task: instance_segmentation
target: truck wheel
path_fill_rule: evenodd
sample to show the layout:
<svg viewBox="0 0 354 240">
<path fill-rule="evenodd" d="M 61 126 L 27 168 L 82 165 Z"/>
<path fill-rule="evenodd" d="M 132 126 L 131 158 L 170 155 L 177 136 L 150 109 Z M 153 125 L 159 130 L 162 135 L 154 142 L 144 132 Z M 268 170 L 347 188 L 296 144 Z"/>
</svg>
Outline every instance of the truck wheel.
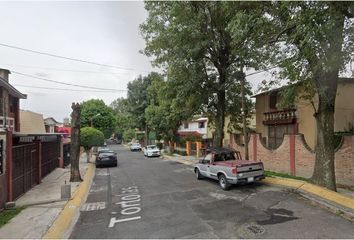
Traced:
<svg viewBox="0 0 354 240">
<path fill-rule="evenodd" d="M 202 179 L 203 178 L 201 174 L 200 173 L 199 169 L 197 168 L 196 167 L 195 173 L 198 180 Z"/>
<path fill-rule="evenodd" d="M 224 174 L 221 174 L 219 177 L 219 184 L 222 189 L 226 191 L 229 190 L 230 186 L 230 184 L 227 180 Z"/>
</svg>

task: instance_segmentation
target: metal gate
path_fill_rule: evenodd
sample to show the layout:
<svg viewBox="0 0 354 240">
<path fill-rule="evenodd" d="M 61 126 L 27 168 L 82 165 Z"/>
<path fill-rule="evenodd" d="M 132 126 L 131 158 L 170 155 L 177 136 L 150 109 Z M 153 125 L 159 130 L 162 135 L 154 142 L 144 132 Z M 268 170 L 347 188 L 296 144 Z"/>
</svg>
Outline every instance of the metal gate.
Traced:
<svg viewBox="0 0 354 240">
<path fill-rule="evenodd" d="M 58 145 L 58 141 L 51 141 L 49 142 L 42 142 L 42 162 L 41 166 L 42 170 L 42 178 L 51 172 L 56 168 L 59 167 L 60 145 L 59 143 Z"/>
<path fill-rule="evenodd" d="M 66 166 L 70 164 L 70 148 L 71 144 L 69 143 L 67 144 L 63 144 L 63 154 L 64 162 L 64 166 Z"/>
<path fill-rule="evenodd" d="M 13 168 L 12 177 L 13 195 L 13 199 L 16 199 L 22 195 L 31 188 L 35 185 L 39 183 L 39 159 L 38 144 L 26 144 L 24 145 L 13 146 Z"/>
</svg>

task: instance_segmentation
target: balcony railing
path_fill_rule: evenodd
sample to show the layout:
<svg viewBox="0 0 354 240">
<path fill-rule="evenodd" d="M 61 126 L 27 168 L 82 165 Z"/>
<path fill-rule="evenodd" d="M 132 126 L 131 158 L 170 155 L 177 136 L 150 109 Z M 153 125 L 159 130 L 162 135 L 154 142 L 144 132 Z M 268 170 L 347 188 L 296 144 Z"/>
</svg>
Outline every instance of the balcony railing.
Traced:
<svg viewBox="0 0 354 240">
<path fill-rule="evenodd" d="M 276 111 L 272 112 L 268 112 L 264 113 L 264 115 L 263 124 L 267 125 L 278 124 L 288 124 L 295 123 L 296 121 L 296 109 L 286 109 L 288 110 Z"/>
</svg>

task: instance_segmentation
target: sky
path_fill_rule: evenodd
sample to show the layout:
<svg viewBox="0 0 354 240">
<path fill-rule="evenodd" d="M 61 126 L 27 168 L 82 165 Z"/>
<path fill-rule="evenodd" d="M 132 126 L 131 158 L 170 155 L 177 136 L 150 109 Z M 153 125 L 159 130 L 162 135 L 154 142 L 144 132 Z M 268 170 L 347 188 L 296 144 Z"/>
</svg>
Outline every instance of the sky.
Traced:
<svg viewBox="0 0 354 240">
<path fill-rule="evenodd" d="M 10 77 L 10 83 L 23 93 L 27 95 L 27 99 L 21 100 L 20 108 L 43 114 L 44 118 L 53 116 L 58 122 L 71 115 L 71 102 L 81 102 L 94 98 L 103 100 L 108 105 L 119 97 L 126 97 L 127 82 L 134 80 L 138 75 L 146 75 L 153 70 L 149 58 L 138 52 L 144 48 L 144 41 L 139 30 L 139 26 L 147 17 L 143 2 L 27 2 L 0 2 L 1 15 L 0 28 L 0 43 L 47 53 L 109 65 L 116 66 L 115 68 L 99 66 L 51 57 L 0 46 L 0 68 L 9 69 L 12 73 Z M 67 86 L 21 75 L 22 74 L 32 75 L 42 78 L 74 84 L 103 88 L 122 90 L 113 92 L 86 89 L 72 86 Z M 254 90 L 261 80 L 270 76 L 266 73 L 261 73 L 248 78 L 252 85 Z M 61 88 L 66 90 L 43 89 L 44 88 Z"/>
</svg>

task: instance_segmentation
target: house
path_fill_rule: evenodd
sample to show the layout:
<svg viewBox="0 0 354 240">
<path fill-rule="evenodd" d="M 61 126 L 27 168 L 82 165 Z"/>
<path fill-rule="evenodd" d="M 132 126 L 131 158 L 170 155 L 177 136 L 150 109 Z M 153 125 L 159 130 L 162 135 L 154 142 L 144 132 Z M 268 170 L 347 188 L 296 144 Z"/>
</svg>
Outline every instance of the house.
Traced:
<svg viewBox="0 0 354 240">
<path fill-rule="evenodd" d="M 31 134 L 40 133 L 46 133 L 45 128 L 45 126 L 43 116 L 42 114 L 37 113 L 27 110 L 20 110 L 20 119 L 21 133 Z"/>
<path fill-rule="evenodd" d="M 215 131 L 215 127 L 211 125 L 207 117 L 202 117 L 196 116 L 195 118 L 189 121 L 183 122 L 178 129 L 178 134 L 181 138 L 185 139 L 190 140 L 186 147 L 186 155 L 200 155 L 198 152 L 200 148 L 204 148 L 209 147 L 213 145 L 213 140 Z M 230 117 L 226 117 L 224 125 L 224 133 L 223 146 L 230 147 L 230 138 L 234 136 L 239 144 L 243 144 L 243 135 L 240 131 L 236 130 L 230 131 L 229 128 L 230 121 Z M 255 112 L 253 111 L 249 120 L 248 128 L 252 133 L 255 129 L 255 122 L 256 124 L 255 116 Z"/>
<path fill-rule="evenodd" d="M 20 111 L 20 99 L 24 99 L 28 96 L 20 92 L 9 83 L 9 77 L 10 71 L 5 69 L 0 69 L 0 211 L 2 210 L 6 202 L 10 202 L 16 200 L 35 185 L 40 183 L 43 178 L 56 168 L 64 166 L 64 162 L 63 139 L 60 133 L 45 133 L 44 123 L 42 115 L 29 111 Z M 23 118 L 21 122 L 21 115 Z"/>
<path fill-rule="evenodd" d="M 283 87 L 253 95 L 256 99 L 256 132 L 262 134 L 262 139 L 266 146 L 272 149 L 279 147 L 283 140 L 284 134 L 296 134 L 300 133 L 304 135 L 304 138 L 308 146 L 312 149 L 314 149 L 316 142 L 316 122 L 314 116 L 314 109 L 311 101 L 301 98 L 306 90 L 302 86 L 298 86 L 295 100 L 292 106 L 285 109 L 278 106 L 281 100 L 281 91 L 285 89 Z M 336 101 L 335 106 L 335 122 L 334 126 L 335 132 L 347 132 L 353 130 L 354 114 L 354 78 L 340 78 L 338 84 Z M 317 106 L 318 101 L 318 97 L 314 95 L 313 102 L 314 106 Z"/>
<path fill-rule="evenodd" d="M 45 129 L 47 133 L 54 133 L 58 132 L 58 128 L 61 124 L 52 117 L 47 117 L 49 118 L 45 118 L 44 121 L 45 125 Z"/>
<path fill-rule="evenodd" d="M 199 137 L 202 139 L 207 139 L 212 137 L 211 133 L 208 130 L 208 118 L 204 117 L 197 117 L 193 119 L 192 120 L 183 122 L 178 129 L 178 135 L 181 137 Z"/>
<path fill-rule="evenodd" d="M 19 107 L 19 103 L 20 99 L 25 99 L 28 97 L 20 92 L 9 83 L 9 77 L 10 71 L 6 69 L 0 69 L 0 128 L 7 128 L 15 132 L 20 132 Z"/>
<path fill-rule="evenodd" d="M 312 176 L 314 168 L 316 156 L 315 148 L 316 142 L 316 122 L 314 116 L 314 110 L 313 106 L 317 106 L 318 102 L 318 97 L 316 96 L 305 99 L 303 97 L 307 91 L 302 85 L 292 85 L 296 89 L 293 102 L 286 108 L 281 108 L 282 97 L 281 92 L 286 90 L 287 86 L 260 93 L 254 96 L 256 99 L 256 133 L 252 133 L 247 144 L 250 159 L 257 161 L 262 161 L 266 170 L 308 178 Z M 335 132 L 347 132 L 339 140 L 334 153 L 335 157 L 334 161 L 336 180 L 338 186 L 354 187 L 354 135 L 353 130 L 354 108 L 354 78 L 339 78 L 335 107 L 334 126 Z M 237 143 L 236 139 L 231 136 L 230 141 L 231 147 L 241 152 L 242 157 L 245 155 L 245 147 Z"/>
<path fill-rule="evenodd" d="M 8 159 L 9 155 L 11 155 L 9 146 L 13 145 L 12 144 L 12 139 L 11 135 L 16 132 L 20 132 L 20 110 L 19 112 L 20 99 L 26 99 L 27 96 L 19 91 L 15 88 L 9 83 L 9 77 L 10 71 L 6 69 L 0 69 L 0 210 L 4 204 L 7 200 L 8 178 L 8 171 L 6 170 L 8 167 Z"/>
</svg>

